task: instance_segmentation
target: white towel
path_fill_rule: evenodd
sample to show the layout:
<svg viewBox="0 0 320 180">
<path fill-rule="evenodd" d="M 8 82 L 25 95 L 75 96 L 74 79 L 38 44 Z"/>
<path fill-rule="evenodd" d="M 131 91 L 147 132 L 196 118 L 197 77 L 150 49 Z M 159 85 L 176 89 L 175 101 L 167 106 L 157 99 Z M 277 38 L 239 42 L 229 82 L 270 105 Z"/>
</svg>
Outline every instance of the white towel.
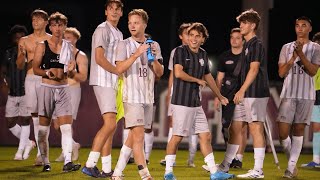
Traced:
<svg viewBox="0 0 320 180">
<path fill-rule="evenodd" d="M 64 39 L 63 38 L 62 46 L 60 54 L 59 63 L 64 64 L 64 72 L 67 72 L 68 70 L 68 65 L 69 63 L 72 59 L 73 48 L 72 44 L 68 41 Z"/>
</svg>

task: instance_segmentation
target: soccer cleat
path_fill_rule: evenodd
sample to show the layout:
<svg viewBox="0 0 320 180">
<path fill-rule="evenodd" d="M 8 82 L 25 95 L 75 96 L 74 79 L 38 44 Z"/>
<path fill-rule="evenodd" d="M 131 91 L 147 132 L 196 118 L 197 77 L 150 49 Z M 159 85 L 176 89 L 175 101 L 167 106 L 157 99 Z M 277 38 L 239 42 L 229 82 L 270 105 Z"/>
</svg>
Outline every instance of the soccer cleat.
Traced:
<svg viewBox="0 0 320 180">
<path fill-rule="evenodd" d="M 74 164 L 73 162 L 69 162 L 63 166 L 63 172 L 67 172 L 76 171 L 80 169 L 81 165 L 79 164 Z"/>
<path fill-rule="evenodd" d="M 34 166 L 42 166 L 44 164 L 41 156 L 40 155 L 36 157 L 35 161 Z"/>
<path fill-rule="evenodd" d="M 51 167 L 50 164 L 46 164 L 46 166 L 45 164 L 42 171 L 45 172 L 50 172 L 51 171 Z"/>
<path fill-rule="evenodd" d="M 114 180 L 123 180 L 125 179 L 121 176 L 112 176 L 111 179 Z"/>
<path fill-rule="evenodd" d="M 258 170 L 252 169 L 254 170 L 249 170 L 248 173 L 240 175 L 237 175 L 237 178 L 254 179 L 260 179 L 264 178 L 264 175 L 262 170 Z"/>
<path fill-rule="evenodd" d="M 143 180 L 154 180 L 151 175 L 149 176 L 142 179 Z"/>
<path fill-rule="evenodd" d="M 14 160 L 20 160 L 18 161 L 23 160 L 23 156 L 21 152 L 21 151 L 18 150 L 16 154 L 15 155 Z"/>
<path fill-rule="evenodd" d="M 81 172 L 89 176 L 97 178 L 100 177 L 100 173 L 99 169 L 95 166 L 92 168 L 91 168 L 84 166 L 81 171 L 83 171 Z"/>
<path fill-rule="evenodd" d="M 221 171 L 216 171 L 215 173 L 211 174 L 210 175 L 210 180 L 220 180 L 231 179 L 235 177 L 233 174 L 226 173 Z"/>
<path fill-rule="evenodd" d="M 150 161 L 146 159 L 146 164 L 149 165 L 150 163 Z"/>
<path fill-rule="evenodd" d="M 30 140 L 29 139 L 29 144 L 25 146 L 25 149 L 23 155 L 23 159 L 28 159 L 30 155 L 30 151 L 35 147 L 36 147 L 36 143 L 34 141 Z"/>
<path fill-rule="evenodd" d="M 102 169 L 100 176 L 102 178 L 111 178 L 113 174 L 114 171 L 112 169 L 111 172 L 107 173 L 105 173 Z"/>
<path fill-rule="evenodd" d="M 169 173 L 164 175 L 164 180 L 177 180 L 173 173 L 171 172 Z"/>
<path fill-rule="evenodd" d="M 192 167 L 195 168 L 196 167 L 193 161 L 188 160 L 187 163 L 188 167 Z"/>
<path fill-rule="evenodd" d="M 234 159 L 233 158 L 231 165 L 230 163 L 230 168 L 240 168 L 241 170 L 242 166 L 242 162 L 240 160 Z"/>
<path fill-rule="evenodd" d="M 296 175 L 295 177 L 293 173 L 292 173 L 287 169 L 286 168 L 284 175 L 281 177 L 285 178 L 292 179 L 296 177 Z"/>
<path fill-rule="evenodd" d="M 62 151 L 58 158 L 55 159 L 55 162 L 63 162 L 64 160 L 64 155 Z"/>
<path fill-rule="evenodd" d="M 306 164 L 302 164 L 301 167 L 308 168 L 315 168 L 315 167 L 320 165 L 320 164 L 316 163 L 312 161 Z"/>
<path fill-rule="evenodd" d="M 77 161 L 79 157 L 79 151 L 80 147 L 81 147 L 79 143 L 73 143 L 72 152 L 72 161 Z"/>
<path fill-rule="evenodd" d="M 202 165 L 202 167 L 206 172 L 210 172 L 209 167 L 206 165 Z"/>
</svg>

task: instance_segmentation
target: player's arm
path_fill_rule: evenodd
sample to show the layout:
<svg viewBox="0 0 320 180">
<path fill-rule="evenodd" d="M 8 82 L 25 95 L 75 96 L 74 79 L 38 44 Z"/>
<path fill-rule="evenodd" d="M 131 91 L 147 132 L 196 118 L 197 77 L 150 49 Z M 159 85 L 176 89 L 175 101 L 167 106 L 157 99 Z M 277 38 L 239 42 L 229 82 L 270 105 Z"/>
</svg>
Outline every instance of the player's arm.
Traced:
<svg viewBox="0 0 320 180">
<path fill-rule="evenodd" d="M 201 79 L 196 78 L 192 76 L 191 76 L 183 71 L 183 66 L 179 64 L 175 64 L 174 67 L 174 73 L 175 77 L 180 79 L 184 81 L 190 82 L 194 82 L 197 83 L 202 86 L 206 86 L 206 81 L 205 81 Z"/>
<path fill-rule="evenodd" d="M 26 53 L 25 42 L 25 38 L 21 37 L 23 38 L 20 38 L 18 45 L 18 53 L 16 61 L 17 68 L 20 70 L 23 70 L 25 65 L 26 59 Z"/>
<path fill-rule="evenodd" d="M 302 50 L 303 48 L 303 44 L 299 42 L 296 42 L 296 45 L 294 51 L 299 56 L 300 60 L 304 67 L 305 72 L 312 77 L 316 74 L 319 67 L 319 65 L 313 64 L 305 55 Z M 319 52 L 319 49 L 314 50 Z"/>
<path fill-rule="evenodd" d="M 114 66 L 108 61 L 104 55 L 105 54 L 105 50 L 102 46 L 98 46 L 100 47 L 95 48 L 95 59 L 97 64 L 107 71 L 114 74 L 118 75 L 119 73 L 116 68 L 115 66 Z"/>
<path fill-rule="evenodd" d="M 80 51 L 78 56 L 77 59 L 77 63 L 79 70 L 79 72 L 74 71 L 70 71 L 68 74 L 69 77 L 74 79 L 79 82 L 83 82 L 87 80 L 88 70 L 88 59 L 85 53 L 81 51 Z"/>
<path fill-rule="evenodd" d="M 139 57 L 144 53 L 146 53 L 146 52 L 149 47 L 149 45 L 144 43 L 145 44 L 141 44 L 133 54 L 128 57 L 127 57 L 126 53 L 126 48 L 125 43 L 121 42 L 120 42 L 117 47 L 116 65 L 117 70 L 119 73 L 120 74 L 124 73 L 125 71 L 131 67 L 131 66 L 136 60 Z"/>
<path fill-rule="evenodd" d="M 211 74 L 212 73 L 209 73 L 204 75 L 204 79 L 207 83 L 208 86 L 214 93 L 218 98 L 223 105 L 227 105 L 229 103 L 228 100 L 228 99 L 221 95 L 220 91 L 217 86 L 214 79 Z"/>
<path fill-rule="evenodd" d="M 40 67 L 43 57 L 45 50 L 45 46 L 44 42 L 39 42 L 41 43 L 37 43 L 34 54 L 34 58 L 32 64 L 33 70 L 35 75 L 41 76 L 44 77 L 48 77 L 48 75 L 46 75 L 50 72 L 48 71 L 48 73 L 46 73 L 47 71 L 44 70 L 40 68 Z"/>
</svg>

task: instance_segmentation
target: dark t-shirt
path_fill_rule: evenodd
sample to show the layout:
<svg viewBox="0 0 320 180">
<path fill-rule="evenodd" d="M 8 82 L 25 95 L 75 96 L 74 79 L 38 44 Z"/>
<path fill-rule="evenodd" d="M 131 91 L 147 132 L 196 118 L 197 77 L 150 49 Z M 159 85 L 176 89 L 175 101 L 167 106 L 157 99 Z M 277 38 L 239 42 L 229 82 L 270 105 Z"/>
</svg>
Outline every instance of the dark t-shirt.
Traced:
<svg viewBox="0 0 320 180">
<path fill-rule="evenodd" d="M 24 85 L 26 74 L 26 68 L 25 68 L 22 70 L 17 69 L 16 62 L 18 52 L 18 48 L 17 46 L 13 46 L 13 47 L 7 49 L 5 55 L 3 63 L 3 65 L 6 69 L 7 73 L 7 78 L 6 78 L 8 81 L 10 91 L 9 94 L 11 96 L 21 96 L 25 95 L 25 85 Z"/>
<path fill-rule="evenodd" d="M 258 73 L 255 79 L 245 92 L 245 96 L 243 97 L 254 98 L 259 98 L 268 97 L 270 96 L 269 87 L 269 81 L 268 77 L 267 64 L 266 53 L 263 46 L 261 41 L 255 36 L 256 37 L 254 37 L 244 44 L 242 53 L 241 57 L 242 65 L 240 73 L 240 81 L 241 85 L 243 84 L 249 71 L 250 67 L 250 63 L 255 62 L 259 62 L 260 64 Z"/>
<path fill-rule="evenodd" d="M 237 55 L 233 54 L 231 50 L 227 50 L 220 55 L 218 59 L 219 60 L 217 70 L 224 73 L 224 78 L 222 84 L 221 90 L 221 94 L 227 98 L 230 102 L 233 101 L 234 94 L 237 92 L 239 87 L 238 86 L 239 82 L 238 81 L 238 77 L 235 77 L 233 74 L 235 68 L 237 64 L 240 57 L 240 54 Z"/>
<path fill-rule="evenodd" d="M 178 64 L 183 66 L 183 71 L 189 75 L 202 80 L 203 76 L 210 73 L 208 63 L 208 59 L 207 52 L 203 49 L 201 47 L 197 53 L 192 52 L 186 44 L 181 46 L 177 47 L 173 58 L 173 63 L 174 65 Z M 190 107 L 197 107 L 201 106 L 201 103 L 199 93 L 199 84 L 195 82 L 184 81 L 178 78 L 176 78 L 174 73 L 173 86 L 173 90 L 171 102 L 172 104 L 185 106 Z"/>
</svg>

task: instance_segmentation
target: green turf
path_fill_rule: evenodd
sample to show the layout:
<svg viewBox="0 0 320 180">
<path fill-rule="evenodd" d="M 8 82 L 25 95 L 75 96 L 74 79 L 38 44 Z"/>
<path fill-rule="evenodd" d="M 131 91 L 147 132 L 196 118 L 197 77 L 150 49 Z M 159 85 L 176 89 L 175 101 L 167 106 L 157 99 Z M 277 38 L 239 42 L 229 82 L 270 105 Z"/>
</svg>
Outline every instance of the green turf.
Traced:
<svg viewBox="0 0 320 180">
<path fill-rule="evenodd" d="M 22 161 L 14 161 L 13 159 L 16 149 L 15 147 L 0 147 L 0 179 L 52 179 L 56 180 L 61 179 L 65 180 L 70 179 L 94 179 L 96 178 L 91 178 L 79 172 L 63 173 L 62 170 L 63 163 L 54 162 L 54 159 L 60 154 L 61 150 L 60 148 L 50 148 L 50 156 L 52 168 L 52 172 L 41 172 L 43 167 L 34 167 L 33 164 L 35 157 L 36 149 L 33 150 L 29 159 Z M 196 168 L 190 168 L 186 166 L 187 156 L 188 158 L 188 152 L 184 150 L 180 150 L 177 155 L 177 165 L 174 169 L 174 173 L 179 180 L 208 180 L 210 175 L 201 168 L 204 162 L 201 154 L 198 150 L 195 160 Z M 272 153 L 267 153 L 264 163 L 265 180 L 280 179 L 283 174 L 286 167 L 286 159 L 283 153 L 278 154 L 281 169 L 279 171 L 275 166 Z M 152 176 L 153 176 L 155 180 L 161 180 L 163 176 L 165 168 L 158 163 L 165 155 L 165 151 L 156 149 L 152 151 L 150 164 L 148 167 Z M 314 169 L 306 169 L 298 168 L 299 170 L 298 179 L 315 180 L 320 178 L 320 168 Z M 231 169 L 230 173 L 239 174 L 245 173 L 248 170 L 253 167 L 253 153 L 247 152 L 244 156 L 244 167 L 240 170 Z M 139 180 L 137 168 L 135 165 L 127 165 L 124 174 L 126 180 Z M 80 152 L 79 163 L 84 166 L 89 152 L 89 148 L 81 148 Z M 313 159 L 311 154 L 302 154 L 299 159 L 298 166 L 302 163 L 308 162 Z M 114 167 L 119 154 L 119 149 L 114 149 L 112 153 L 112 167 Z M 222 161 L 224 154 L 222 151 L 214 152 L 216 163 L 218 163 Z M 101 162 L 99 159 L 98 166 L 101 169 Z"/>
</svg>

